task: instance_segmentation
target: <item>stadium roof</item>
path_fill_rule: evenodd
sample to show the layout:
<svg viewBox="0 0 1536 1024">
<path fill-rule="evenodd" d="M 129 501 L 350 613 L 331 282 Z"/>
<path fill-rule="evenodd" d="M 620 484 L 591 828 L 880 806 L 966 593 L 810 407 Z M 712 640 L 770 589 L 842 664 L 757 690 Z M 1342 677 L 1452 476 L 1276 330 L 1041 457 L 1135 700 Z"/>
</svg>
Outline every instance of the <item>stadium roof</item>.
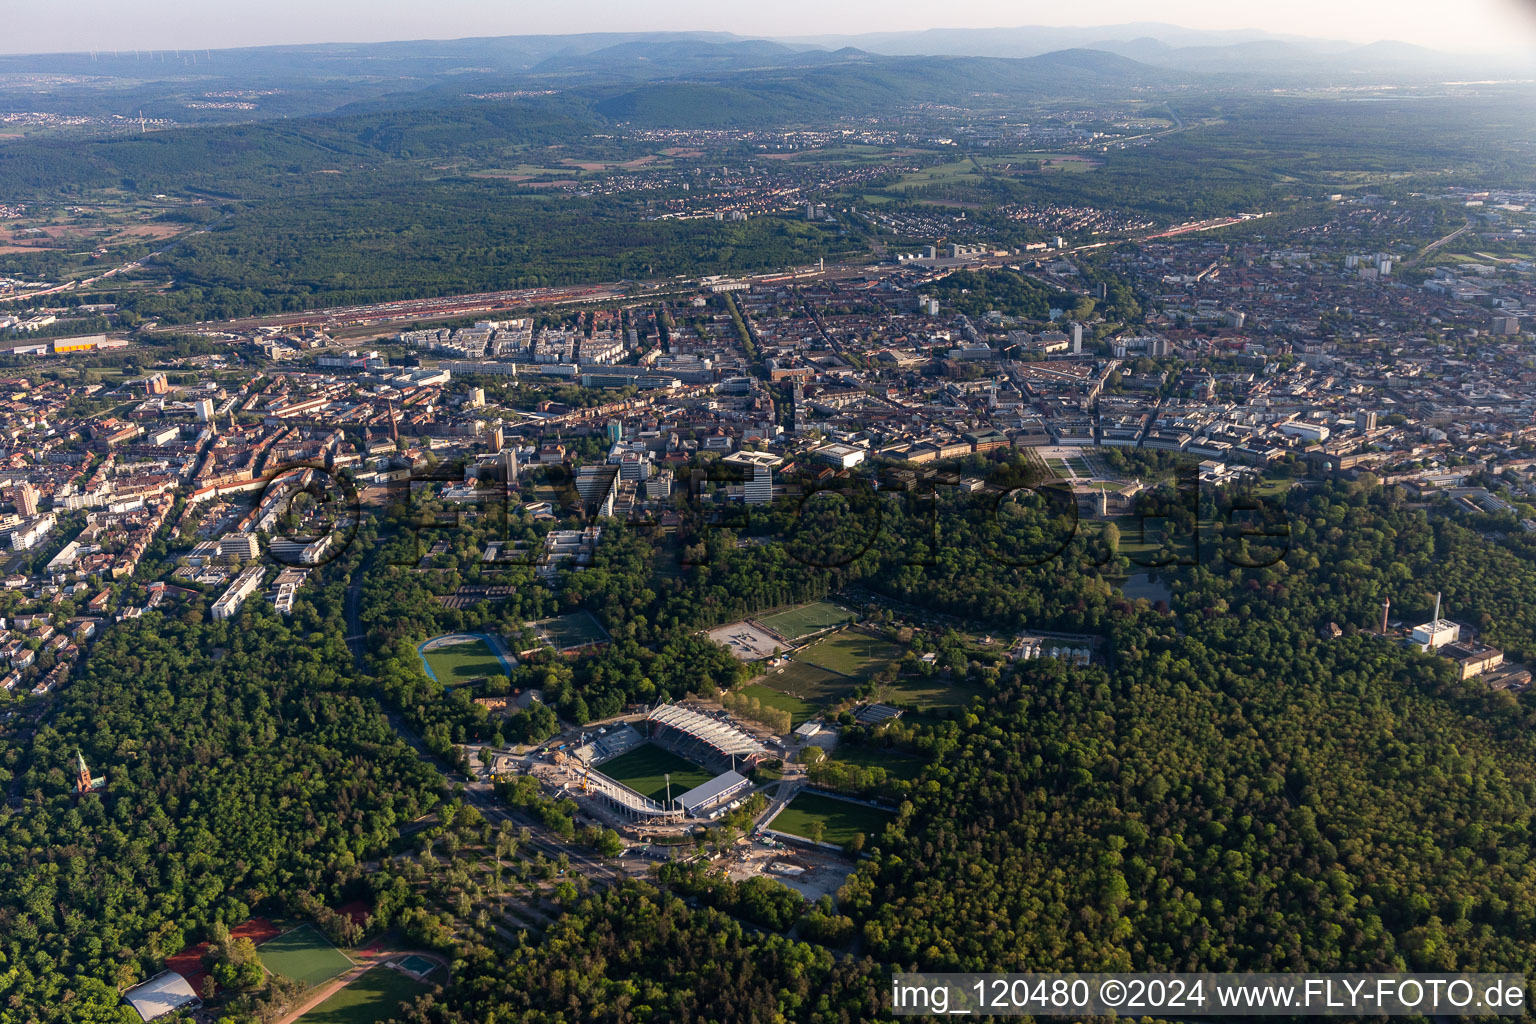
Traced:
<svg viewBox="0 0 1536 1024">
<path fill-rule="evenodd" d="M 185 977 L 175 971 L 165 971 L 144 984 L 126 992 L 124 997 L 146 1022 L 168 1015 L 183 1007 L 199 1005 L 201 1001 Z"/>
<path fill-rule="evenodd" d="M 680 705 L 664 705 L 651 711 L 649 716 L 651 720 L 686 733 L 706 743 L 723 754 L 744 757 L 759 756 L 766 753 L 767 748 L 749 734 L 734 726 Z"/>
<path fill-rule="evenodd" d="M 685 812 L 692 816 L 697 816 L 696 809 L 710 805 L 745 785 L 750 785 L 749 780 L 735 771 L 729 771 L 682 794 L 677 800 Z"/>
</svg>

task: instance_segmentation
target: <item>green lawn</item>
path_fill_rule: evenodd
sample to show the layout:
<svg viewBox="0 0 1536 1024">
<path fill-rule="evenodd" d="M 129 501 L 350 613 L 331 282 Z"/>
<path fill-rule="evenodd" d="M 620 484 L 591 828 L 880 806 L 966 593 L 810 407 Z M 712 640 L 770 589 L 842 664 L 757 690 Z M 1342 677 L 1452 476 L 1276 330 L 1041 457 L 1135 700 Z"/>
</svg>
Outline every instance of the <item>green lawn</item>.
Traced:
<svg viewBox="0 0 1536 1024">
<path fill-rule="evenodd" d="M 983 692 L 981 687 L 938 674 L 926 677 L 905 674 L 894 682 L 883 688 L 875 695 L 878 700 L 897 706 L 909 706 L 924 710 L 965 707 L 977 696 Z"/>
<path fill-rule="evenodd" d="M 828 601 L 819 601 L 758 618 L 761 624 L 792 641 L 819 631 L 854 620 L 857 616 L 852 612 Z"/>
<path fill-rule="evenodd" d="M 1293 478 L 1285 477 L 1277 479 L 1266 479 L 1254 487 L 1254 494 L 1261 499 L 1272 499 L 1283 498 L 1296 482 Z"/>
<path fill-rule="evenodd" d="M 791 727 L 795 728 L 821 713 L 821 706 L 799 697 L 784 693 L 762 683 L 757 683 L 746 687 L 739 691 L 744 695 L 758 700 L 763 706 L 788 711 L 791 717 Z"/>
<path fill-rule="evenodd" d="M 893 815 L 876 808 L 802 791 L 767 826 L 776 831 L 812 839 L 812 825 L 819 821 L 825 826 L 821 841 L 841 845 L 847 843 L 856 833 L 863 833 L 867 839 L 873 839 L 882 833 L 887 823 L 893 819 Z"/>
<path fill-rule="evenodd" d="M 601 773 L 654 800 L 665 801 L 667 792 L 666 772 L 671 774 L 671 794 L 673 799 L 713 778 L 715 774 L 652 743 L 647 743 L 598 766 Z"/>
<path fill-rule="evenodd" d="M 321 935 L 313 926 L 306 924 L 269 940 L 257 949 L 263 965 L 271 972 L 311 985 L 316 985 L 334 978 L 351 967 L 353 963 Z"/>
<path fill-rule="evenodd" d="M 795 654 L 795 660 L 813 665 L 850 677 L 861 677 L 876 668 L 899 658 L 902 652 L 897 645 L 857 628 L 841 631 L 816 641 Z"/>
<path fill-rule="evenodd" d="M 922 759 L 907 753 L 889 748 L 847 745 L 837 747 L 833 760 L 866 768 L 881 767 L 891 776 L 906 781 L 915 780 L 926 762 Z"/>
<path fill-rule="evenodd" d="M 427 986 L 396 970 L 380 966 L 371 969 L 300 1018 L 301 1024 L 380 1024 L 396 1016 L 401 1004 L 428 990 Z"/>
<path fill-rule="evenodd" d="M 948 182 L 961 178 L 975 175 L 976 169 L 968 157 L 948 163 L 938 165 L 907 173 L 890 188 L 903 190 L 915 186 L 924 186 Z"/>
<path fill-rule="evenodd" d="M 1175 555 L 1186 562 L 1173 564 L 1186 564 L 1196 556 L 1195 537 L 1187 534 L 1170 536 L 1170 522 L 1152 516 L 1142 520 L 1135 516 L 1110 517 L 1120 530 L 1119 552 L 1139 566 L 1150 567 L 1147 563 L 1153 561 L 1165 538 L 1172 538 Z M 1221 536 L 1215 520 L 1202 520 L 1197 523 L 1202 547 L 1214 543 Z"/>
<path fill-rule="evenodd" d="M 506 675 L 500 661 L 485 640 L 477 638 L 465 642 L 420 652 L 422 657 L 438 681 L 448 685 L 464 683 L 474 679 Z"/>
<path fill-rule="evenodd" d="M 763 705 L 790 711 L 793 728 L 817 715 L 846 696 L 852 688 L 852 682 L 848 677 L 803 661 L 791 660 L 780 669 L 772 669 L 757 682 L 741 691 L 746 695 L 758 699 Z"/>
</svg>

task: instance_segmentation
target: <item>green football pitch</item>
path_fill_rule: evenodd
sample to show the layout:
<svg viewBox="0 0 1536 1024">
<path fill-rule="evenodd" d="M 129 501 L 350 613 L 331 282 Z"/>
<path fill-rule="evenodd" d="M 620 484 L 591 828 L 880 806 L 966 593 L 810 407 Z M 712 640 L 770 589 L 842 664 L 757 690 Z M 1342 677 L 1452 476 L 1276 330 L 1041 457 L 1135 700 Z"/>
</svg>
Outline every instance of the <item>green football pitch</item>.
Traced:
<svg viewBox="0 0 1536 1024">
<path fill-rule="evenodd" d="M 744 695 L 758 699 L 763 705 L 790 711 L 793 728 L 818 715 L 827 707 L 841 699 L 851 691 L 854 681 L 843 675 L 797 660 L 791 660 L 782 667 L 771 670 L 755 683 L 741 691 Z"/>
<path fill-rule="evenodd" d="M 378 966 L 369 970 L 302 1017 L 299 1024 L 380 1024 L 396 1017 L 402 1003 L 427 990 L 428 986 L 390 968 Z"/>
<path fill-rule="evenodd" d="M 789 640 L 793 641 L 836 625 L 847 623 L 856 618 L 855 613 L 830 602 L 818 601 L 757 618 L 758 622 Z"/>
<path fill-rule="evenodd" d="M 665 774 L 671 774 L 671 796 L 675 798 L 713 778 L 715 774 L 652 743 L 647 743 L 597 766 L 597 770 L 606 776 L 617 781 L 654 800 L 665 801 L 668 789 Z"/>
<path fill-rule="evenodd" d="M 502 676 L 506 674 L 501 662 L 485 640 L 477 637 L 464 642 L 427 649 L 419 653 L 438 682 L 450 685 L 467 682 L 473 679 Z"/>
<path fill-rule="evenodd" d="M 859 677 L 882 665 L 898 659 L 903 649 L 892 643 L 858 628 L 843 630 L 816 641 L 795 653 L 795 660 L 847 676 Z"/>
<path fill-rule="evenodd" d="M 814 826 L 818 821 L 824 828 L 820 841 L 840 845 L 846 843 L 860 832 L 869 840 L 879 836 L 894 816 L 878 808 L 801 791 L 769 824 L 769 829 L 806 838 L 814 838 Z"/>
<path fill-rule="evenodd" d="M 330 980 L 353 966 L 351 961 L 320 934 L 313 926 L 306 924 L 271 939 L 258 947 L 258 955 L 268 971 L 312 986 Z"/>
</svg>

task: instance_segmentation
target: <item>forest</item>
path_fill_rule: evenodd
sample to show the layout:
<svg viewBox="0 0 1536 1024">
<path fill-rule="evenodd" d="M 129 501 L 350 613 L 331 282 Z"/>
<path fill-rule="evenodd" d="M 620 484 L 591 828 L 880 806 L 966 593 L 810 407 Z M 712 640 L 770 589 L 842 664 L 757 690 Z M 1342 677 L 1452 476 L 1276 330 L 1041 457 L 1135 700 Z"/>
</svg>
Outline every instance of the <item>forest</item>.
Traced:
<svg viewBox="0 0 1536 1024">
<path fill-rule="evenodd" d="M 1286 555 L 1255 570 L 1238 565 L 1252 539 L 1217 532 L 1212 558 L 1175 570 L 1172 609 L 1127 601 L 1084 559 L 1016 569 L 940 546 L 928 564 L 871 554 L 842 569 L 816 570 L 782 554 L 782 544 L 739 546 L 718 534 L 698 538 L 686 589 L 637 590 L 650 571 L 638 545 L 608 564 L 601 584 L 561 597 L 606 610 L 610 629 L 667 618 L 701 624 L 778 604 L 791 583 L 810 594 L 848 585 L 897 590 L 921 605 L 954 609 L 975 623 L 1071 626 L 1104 634 L 1115 654 L 1108 664 L 1077 668 L 1045 659 L 1005 666 L 939 637 L 942 670 L 977 686 L 979 702 L 954 714 L 914 717 L 874 729 L 844 728 L 847 743 L 897 749 L 925 765 L 913 781 L 888 788 L 882 777 L 841 767 L 816 774 L 831 784 L 900 795 L 900 813 L 833 900 L 785 915 L 767 896 L 697 872 L 662 871 L 658 882 L 709 907 L 675 918 L 664 896 L 624 888 L 589 897 L 543 939 L 519 952 L 508 976 L 488 952 L 470 955 L 464 975 L 410 1017 L 414 1021 L 574 1019 L 705 1019 L 723 991 L 760 1012 L 750 990 L 778 956 L 726 939 L 721 957 L 740 966 L 733 982 L 699 986 L 688 944 L 728 913 L 768 931 L 751 942 L 776 943 L 791 926 L 813 960 L 830 951 L 837 968 L 817 984 L 831 1002 L 808 1007 L 792 988 L 777 998 L 786 1019 L 815 1019 L 863 998 L 869 964 L 948 970 L 1514 970 L 1536 969 L 1536 866 L 1527 854 L 1536 817 L 1536 702 L 1459 680 L 1448 662 L 1367 633 L 1384 592 L 1415 614 L 1440 586 L 1456 594 L 1458 613 L 1519 653 L 1530 649 L 1533 622 L 1513 596 L 1534 584 L 1521 531 L 1489 537 L 1445 515 L 1407 507 L 1402 494 L 1367 481 L 1293 491 L 1272 513 L 1291 525 Z M 665 937 L 629 917 L 620 934 L 647 937 L 614 952 L 608 929 L 622 906 L 660 917 Z M 547 979 L 582 957 L 605 964 L 601 978 L 573 991 Z M 665 1005 L 636 971 L 676 970 L 689 996 Z M 569 676 L 575 693 L 599 677 L 601 656 Z M 1202 498 L 1200 517 L 1219 512 L 1220 495 Z M 1319 622 L 1345 626 L 1337 639 L 1320 638 Z M 646 961 L 660 947 L 677 965 Z"/>
<path fill-rule="evenodd" d="M 508 1024 L 533 1021 L 584 1024 L 588 1022 L 710 1022 L 835 1024 L 877 1018 L 888 976 L 875 961 L 837 956 L 824 947 L 748 927 L 717 909 L 692 909 L 677 896 L 643 883 L 629 883 L 580 899 L 540 941 L 515 950 L 510 957 L 483 948 L 468 952 L 461 981 L 404 1015 L 405 1024 Z"/>
<path fill-rule="evenodd" d="M 0 775 L 10 799 L 0 832 L 0 862 L 12 884 L 0 904 L 0 1021 L 127 1022 L 117 990 L 156 972 L 165 957 L 258 913 L 289 913 L 334 923 L 333 908 L 359 896 L 375 902 L 374 928 L 390 924 L 457 959 L 453 981 L 404 1012 L 411 1022 L 571 1020 L 864 1020 L 875 1016 L 886 970 L 899 966 L 954 970 L 1516 970 L 1536 969 L 1536 865 L 1528 855 L 1536 814 L 1536 701 L 1459 680 L 1448 662 L 1368 633 L 1384 595 L 1411 617 L 1442 590 L 1454 613 L 1521 658 L 1536 652 L 1531 543 L 1519 528 L 1473 530 L 1448 510 L 1410 507 L 1400 492 L 1367 480 L 1291 490 L 1268 514 L 1289 525 L 1283 558 L 1254 560 L 1253 538 L 1216 530 L 1202 561 L 1173 568 L 1171 608 L 1125 599 L 1114 584 L 1128 564 L 1109 539 L 1078 531 L 1054 560 L 999 559 L 1027 542 L 1053 547 L 1051 509 L 1026 503 L 1004 521 L 955 498 L 920 516 L 893 499 L 879 526 L 892 537 L 833 567 L 793 556 L 794 537 L 739 546 L 736 531 L 686 525 L 674 543 L 610 522 L 595 566 L 549 587 L 529 581 L 504 602 L 449 609 L 435 598 L 483 575 L 477 552 L 494 529 L 537 536 L 535 523 L 413 527 L 432 499 L 371 521 L 286 621 L 254 601 L 235 624 L 208 622 L 202 597 L 111 626 L 42 722 L 0 731 Z M 728 690 L 744 677 L 735 659 L 697 636 L 697 629 L 775 606 L 853 590 L 899 606 L 931 607 L 987 629 L 1062 628 L 1102 635 L 1112 656 L 1089 667 L 986 656 L 954 634 L 869 621 L 911 647 L 892 671 L 966 683 L 974 702 L 872 728 L 843 726 L 850 746 L 895 752 L 918 769 L 897 781 L 873 770 L 816 766 L 825 784 L 900 801 L 894 824 L 865 841 L 856 871 L 836 896 L 806 906 L 772 882 L 728 883 L 706 866 L 660 871 L 649 884 L 561 884 L 543 855 L 516 870 L 522 885 L 550 884 L 559 913 L 546 929 L 508 941 L 483 923 L 484 902 L 504 889 L 464 882 L 469 865 L 438 871 L 429 855 L 495 839 L 483 817 L 444 794 L 434 768 L 401 740 L 384 713 L 392 710 L 450 765 L 469 740 L 529 741 L 636 701 Z M 603 652 L 573 659 L 535 653 L 499 685 L 543 688 L 546 708 L 501 719 L 425 677 L 413 645 L 440 630 L 491 629 L 527 645 L 526 621 L 578 609 L 595 613 L 614 639 Z M 500 797 L 579 849 L 611 856 L 615 843 L 530 786 L 507 786 Z M 346 579 L 362 572 L 362 617 L 371 653 L 360 676 L 344 643 Z M 363 868 L 397 846 L 401 825 L 435 812 L 416 859 Z M 820 544 L 860 548 L 858 519 L 810 516 Z M 1229 497 L 1216 492 L 1167 517 L 1218 521 Z M 85 796 L 72 792 L 77 752 L 106 783 Z M 226 976 L 238 980 L 249 959 L 231 944 Z M 453 540 L 423 571 L 423 541 Z M 775 506 L 760 528 L 788 532 Z"/>
<path fill-rule="evenodd" d="M 196 606 L 112 626 L 31 736 L 9 728 L 0 739 L 0 775 L 11 798 L 0 833 L 0 869 L 9 880 L 0 907 L 0 1021 L 130 1022 L 138 1019 L 118 998 L 118 990 L 156 974 L 164 958 L 201 939 L 217 924 L 237 925 L 258 910 L 338 905 L 367 888 L 362 864 L 389 846 L 403 824 L 426 814 L 439 800 L 437 776 L 395 735 L 375 702 L 357 690 L 340 624 L 315 607 L 293 626 L 256 603 L 237 624 L 208 622 Z M 106 781 L 99 791 L 74 793 L 76 755 Z"/>
<path fill-rule="evenodd" d="M 325 306 L 482 291 L 587 283 L 699 273 L 726 273 L 808 263 L 849 250 L 852 243 L 819 226 L 777 218 L 757 218 L 741 223 L 644 219 L 625 202 L 520 195 L 497 183 L 457 181 L 403 184 L 356 196 L 297 197 L 276 207 L 265 205 L 238 209 L 206 233 L 195 235 L 150 263 L 145 273 L 161 278 L 168 270 L 178 283 L 166 292 L 125 291 L 118 297 L 139 315 L 175 322 L 265 314 Z"/>
</svg>

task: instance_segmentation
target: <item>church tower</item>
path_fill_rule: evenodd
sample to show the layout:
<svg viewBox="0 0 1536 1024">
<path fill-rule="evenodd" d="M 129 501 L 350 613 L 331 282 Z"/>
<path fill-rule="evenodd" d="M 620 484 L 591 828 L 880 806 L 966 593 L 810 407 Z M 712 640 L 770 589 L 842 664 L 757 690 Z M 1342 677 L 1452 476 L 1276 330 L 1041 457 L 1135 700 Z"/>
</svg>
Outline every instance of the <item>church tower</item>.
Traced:
<svg viewBox="0 0 1536 1024">
<path fill-rule="evenodd" d="M 81 752 L 77 748 L 77 771 L 76 790 L 77 794 L 83 794 L 93 789 L 93 781 L 88 767 Z"/>
</svg>

